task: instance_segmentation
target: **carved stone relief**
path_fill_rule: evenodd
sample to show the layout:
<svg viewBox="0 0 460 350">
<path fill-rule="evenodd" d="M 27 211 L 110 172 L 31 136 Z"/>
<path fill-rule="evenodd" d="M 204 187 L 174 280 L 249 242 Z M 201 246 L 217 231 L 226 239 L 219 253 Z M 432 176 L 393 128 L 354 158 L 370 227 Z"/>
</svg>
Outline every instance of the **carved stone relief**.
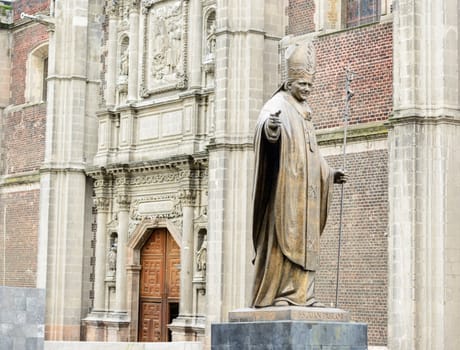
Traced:
<svg viewBox="0 0 460 350">
<path fill-rule="evenodd" d="M 143 76 L 141 87 L 141 96 L 146 97 L 157 92 L 161 92 L 176 89 L 181 89 L 186 87 L 186 54 L 186 41 L 187 1 L 164 1 L 144 0 L 142 3 L 142 11 L 144 15 L 144 29 Z"/>
<path fill-rule="evenodd" d="M 182 206 L 177 194 L 164 194 L 162 195 L 155 195 L 136 198 L 132 203 L 130 213 L 130 220 L 128 232 L 128 236 L 130 236 L 138 224 L 145 218 L 152 219 L 157 219 L 164 218 L 171 219 L 178 227 L 182 227 Z"/>
</svg>

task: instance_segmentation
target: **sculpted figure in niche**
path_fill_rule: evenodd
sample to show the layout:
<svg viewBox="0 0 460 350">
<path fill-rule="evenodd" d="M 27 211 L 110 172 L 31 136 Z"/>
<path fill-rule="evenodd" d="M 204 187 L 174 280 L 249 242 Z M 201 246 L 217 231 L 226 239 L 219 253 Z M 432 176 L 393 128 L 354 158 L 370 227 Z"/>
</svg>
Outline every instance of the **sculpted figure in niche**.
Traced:
<svg viewBox="0 0 460 350">
<path fill-rule="evenodd" d="M 263 307 L 275 305 L 324 306 L 314 298 L 315 274 L 319 266 L 319 253 L 320 237 L 325 225 L 334 182 L 343 183 L 347 179 L 344 172 L 330 168 L 319 151 L 311 118 L 312 111 L 307 103 L 307 98 L 312 88 L 315 68 L 314 48 L 312 43 L 288 47 L 286 54 L 289 76 L 262 109 L 257 123 L 255 137 L 255 158 L 256 156 L 253 221 L 253 241 L 256 252 L 254 261 L 256 270 L 253 292 L 252 307 Z"/>
<path fill-rule="evenodd" d="M 215 20 L 212 20 L 210 24 L 208 29 L 207 38 L 207 53 L 210 54 L 214 54 L 215 50 L 216 42 L 216 27 Z"/>
<path fill-rule="evenodd" d="M 206 235 L 200 247 L 196 254 L 197 260 L 197 267 L 198 271 L 206 271 L 207 257 L 207 242 Z"/>
<path fill-rule="evenodd" d="M 108 253 L 108 262 L 109 270 L 114 271 L 116 270 L 117 252 L 117 247 L 115 242 L 111 247 Z"/>
<path fill-rule="evenodd" d="M 121 76 L 125 76 L 128 75 L 129 71 L 129 47 L 126 47 L 123 51 L 120 58 L 120 74 Z"/>
</svg>

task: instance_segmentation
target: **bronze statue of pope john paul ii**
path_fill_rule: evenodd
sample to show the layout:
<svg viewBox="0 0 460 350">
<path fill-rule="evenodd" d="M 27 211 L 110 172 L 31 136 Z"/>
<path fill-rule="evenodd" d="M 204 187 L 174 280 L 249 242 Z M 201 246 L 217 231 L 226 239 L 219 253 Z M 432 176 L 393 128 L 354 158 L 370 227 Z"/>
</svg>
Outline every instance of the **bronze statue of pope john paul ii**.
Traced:
<svg viewBox="0 0 460 350">
<path fill-rule="evenodd" d="M 263 107 L 260 113 L 255 132 L 255 176 L 253 200 L 253 241 L 255 249 L 255 275 L 252 306 L 259 307 L 291 305 L 319 307 L 323 305 L 316 300 L 314 291 L 315 275 L 319 265 L 320 238 L 325 226 L 334 183 L 342 183 L 346 181 L 346 176 L 343 171 L 332 169 L 320 154 L 311 117 L 313 113 L 307 103 L 307 98 L 312 88 L 315 70 L 315 52 L 312 42 L 289 47 L 286 52 L 287 70 L 287 79 Z"/>
</svg>

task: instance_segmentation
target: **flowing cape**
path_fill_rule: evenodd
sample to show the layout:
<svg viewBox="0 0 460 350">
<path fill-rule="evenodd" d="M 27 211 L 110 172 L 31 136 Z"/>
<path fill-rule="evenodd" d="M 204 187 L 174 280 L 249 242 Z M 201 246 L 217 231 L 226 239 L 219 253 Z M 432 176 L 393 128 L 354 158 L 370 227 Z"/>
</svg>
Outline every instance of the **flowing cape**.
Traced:
<svg viewBox="0 0 460 350">
<path fill-rule="evenodd" d="M 254 144 L 256 161 L 253 200 L 253 240 L 257 258 L 260 249 L 266 249 L 266 247 L 258 247 L 258 242 L 265 241 L 258 236 L 274 231 L 267 229 L 269 222 L 274 222 L 277 242 L 284 256 L 292 262 L 300 266 L 305 270 L 315 271 L 319 264 L 319 238 L 325 226 L 332 192 L 333 172 L 319 152 L 313 126 L 305 109 L 289 94 L 283 91 L 279 91 L 266 103 L 261 112 L 257 123 Z M 280 139 L 273 144 L 266 139 L 264 132 L 265 123 L 271 114 L 276 114 L 280 110 L 281 132 Z M 268 219 L 274 212 L 275 220 Z"/>
</svg>

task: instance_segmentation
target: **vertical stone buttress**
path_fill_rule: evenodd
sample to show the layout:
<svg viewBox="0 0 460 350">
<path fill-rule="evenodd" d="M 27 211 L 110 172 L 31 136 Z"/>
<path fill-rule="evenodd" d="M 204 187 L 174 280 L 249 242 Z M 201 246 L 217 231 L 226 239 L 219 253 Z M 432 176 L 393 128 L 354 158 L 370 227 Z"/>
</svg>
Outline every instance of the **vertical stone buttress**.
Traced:
<svg viewBox="0 0 460 350">
<path fill-rule="evenodd" d="M 76 0 L 71 2 L 55 0 L 55 31 L 50 34 L 47 121 L 45 160 L 41 171 L 41 181 L 39 248 L 37 282 L 37 287 L 46 289 L 47 302 L 45 338 L 51 340 L 80 340 L 81 317 L 87 312 L 89 296 L 88 284 L 84 282 L 85 268 L 85 244 L 90 238 L 90 228 L 86 223 L 91 212 L 91 207 L 88 203 L 87 179 L 85 175 L 86 159 L 92 159 L 95 152 L 95 131 L 97 127 L 94 112 L 97 108 L 98 72 L 98 57 L 96 48 L 100 43 L 100 27 L 95 25 L 98 14 L 102 13 L 101 1 Z"/>
<path fill-rule="evenodd" d="M 255 123 L 262 105 L 274 90 L 278 81 L 278 43 L 284 33 L 286 23 L 284 15 L 286 6 L 285 1 L 274 0 L 266 1 L 259 0 L 242 3 L 236 0 L 224 1 L 218 0 L 216 6 L 216 18 L 217 22 L 216 39 L 215 123 L 214 138 L 209 148 L 209 216 L 207 286 L 207 323 L 225 321 L 229 310 L 249 305 L 249 297 L 252 277 L 250 273 L 253 253 L 252 247 L 250 202 L 252 190 L 253 164 L 253 136 Z"/>
<path fill-rule="evenodd" d="M 402 350 L 455 349 L 460 348 L 460 339 L 455 328 L 460 321 L 460 238 L 458 234 L 460 198 L 460 183 L 457 175 L 460 171 L 458 156 L 460 149 L 459 61 L 458 16 L 459 0 L 400 0 L 394 4 L 394 115 L 389 121 L 391 128 L 389 136 L 389 199 L 390 203 L 389 230 L 389 348 Z"/>
</svg>

